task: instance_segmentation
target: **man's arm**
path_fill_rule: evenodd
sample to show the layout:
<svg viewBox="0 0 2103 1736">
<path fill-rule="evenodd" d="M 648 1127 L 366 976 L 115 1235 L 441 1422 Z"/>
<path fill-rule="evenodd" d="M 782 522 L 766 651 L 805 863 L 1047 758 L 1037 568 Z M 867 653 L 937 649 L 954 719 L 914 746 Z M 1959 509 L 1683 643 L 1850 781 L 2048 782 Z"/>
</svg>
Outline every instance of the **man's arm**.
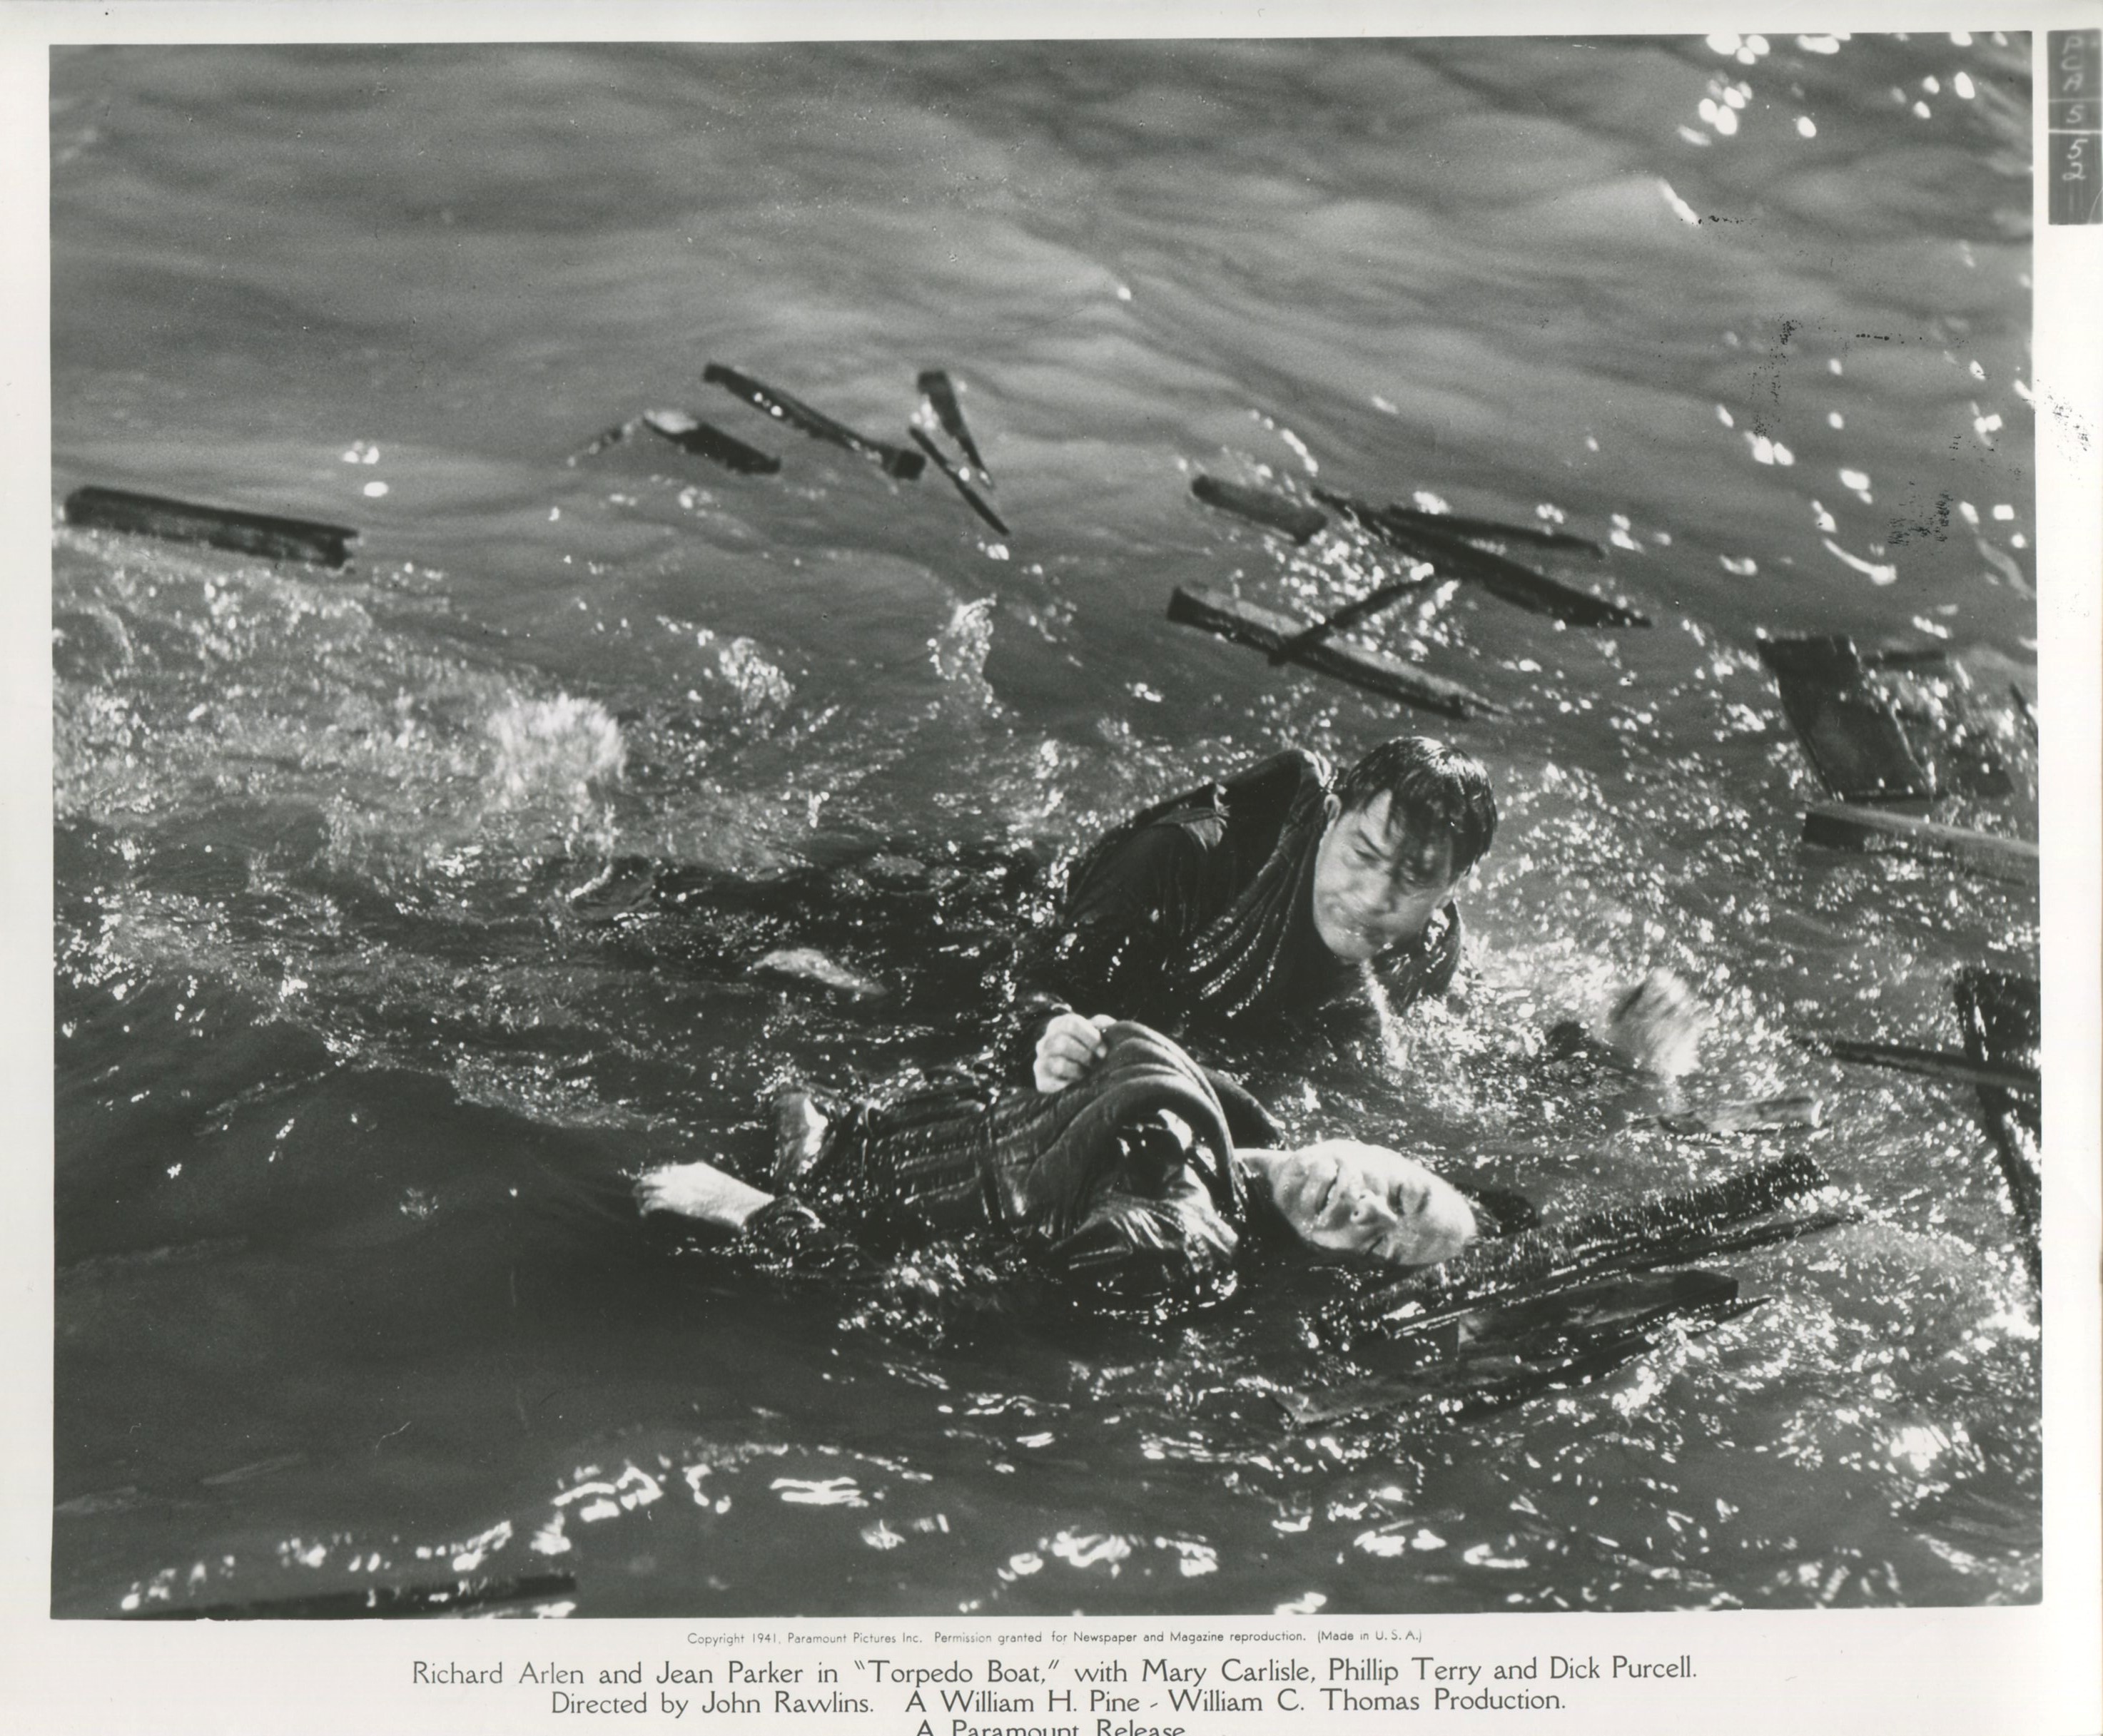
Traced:
<svg viewBox="0 0 2103 1736">
<path fill-rule="evenodd" d="M 1085 880 L 1072 889 L 1060 917 L 1051 957 L 1055 982 L 1074 1003 L 1112 1008 L 1120 1016 L 1158 1022 L 1172 963 L 1204 921 L 1207 846 L 1187 825 L 1164 822 L 1144 827 L 1089 871 Z"/>
<path fill-rule="evenodd" d="M 1221 1215 L 1201 1185 L 1194 1179 L 1167 1199 L 1144 1198 L 1118 1192 L 1104 1196 L 1075 1229 L 1046 1250 L 1042 1263 L 1065 1285 L 1086 1292 L 1092 1305 L 1154 1312 L 1220 1299 L 1232 1290 L 1238 1232 Z"/>
</svg>

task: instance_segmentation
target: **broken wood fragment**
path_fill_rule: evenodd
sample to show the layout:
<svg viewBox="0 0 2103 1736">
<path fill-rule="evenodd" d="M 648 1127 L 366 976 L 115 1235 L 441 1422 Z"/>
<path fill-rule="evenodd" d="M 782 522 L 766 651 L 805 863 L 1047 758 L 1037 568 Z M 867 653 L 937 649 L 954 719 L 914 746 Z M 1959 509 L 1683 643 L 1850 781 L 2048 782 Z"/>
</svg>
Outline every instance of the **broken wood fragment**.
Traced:
<svg viewBox="0 0 2103 1736">
<path fill-rule="evenodd" d="M 651 431 L 687 452 L 710 460 L 730 470 L 744 474 L 774 474 L 780 469 L 780 458 L 749 445 L 709 423 L 683 411 L 674 410 L 645 411 L 639 420 Z"/>
<path fill-rule="evenodd" d="M 561 1572 L 527 1574 L 509 1578 L 477 1578 L 399 1586 L 375 1585 L 365 1587 L 224 1604 L 158 1605 L 137 1610 L 125 1618 L 142 1621 L 169 1620 L 344 1619 L 453 1615 L 465 1610 L 571 1593 L 577 1585 L 573 1574 Z"/>
<path fill-rule="evenodd" d="M 2028 841 L 1933 822 L 1899 813 L 1824 804 L 1810 806 L 1805 815 L 1803 836 L 1807 844 L 1833 849 L 1868 850 L 1886 845 L 1918 854 L 1947 857 L 1993 877 L 2037 886 L 2040 862 L 2039 846 Z"/>
<path fill-rule="evenodd" d="M 350 527 L 184 502 L 167 498 L 90 485 L 74 491 L 64 502 L 64 516 L 68 524 L 199 544 L 272 559 L 306 561 L 332 567 L 344 566 L 349 560 L 349 546 L 360 534 Z"/>
<path fill-rule="evenodd" d="M 1843 636 L 1762 639 L 1758 647 L 1763 660 L 1776 678 L 1785 714 L 1829 790 L 1845 801 L 1860 803 L 1926 801 L 1936 794 L 1932 777 L 1914 755 L 1888 699 L 1872 686 L 1852 641 Z"/>
<path fill-rule="evenodd" d="M 1223 482 L 1200 473 L 1193 481 L 1190 491 L 1201 501 L 1292 537 L 1296 543 L 1305 543 L 1326 526 L 1327 517 L 1318 508 L 1282 495 Z"/>
<path fill-rule="evenodd" d="M 1517 541 L 1539 547 L 1581 552 L 1603 559 L 1607 551 L 1598 543 L 1576 534 L 1523 525 L 1514 525 L 1449 513 L 1436 513 L 1392 504 L 1377 510 L 1381 519 L 1407 527 L 1413 526 L 1461 537 L 1498 541 Z"/>
<path fill-rule="evenodd" d="M 934 410 L 940 426 L 963 451 L 972 468 L 991 487 L 994 480 L 967 428 L 952 383 L 945 370 L 923 370 L 917 377 L 916 386 Z"/>
<path fill-rule="evenodd" d="M 978 516 L 1003 536 L 1011 535 L 1008 526 L 987 502 L 973 489 L 965 474 L 945 457 L 922 429 L 916 426 L 909 428 L 909 434 L 936 465 L 949 479 L 967 504 Z"/>
<path fill-rule="evenodd" d="M 1800 1046 L 1844 1063 L 1877 1066 L 1960 1085 L 1982 1086 L 2035 1096 L 2040 1087 L 2035 1070 L 1976 1062 L 1965 1055 L 1918 1047 L 1803 1034 L 1796 1039 Z"/>
<path fill-rule="evenodd" d="M 1452 717 L 1505 714 L 1506 708 L 1457 684 L 1381 652 L 1333 640 L 1312 645 L 1299 659 L 1306 666 L 1367 690 Z M 1243 601 L 1222 592 L 1177 587 L 1172 593 L 1167 613 L 1170 621 L 1196 627 L 1268 652 L 1304 631 L 1308 624 L 1293 616 Z"/>
<path fill-rule="evenodd" d="M 1952 988 L 1967 1058 L 1983 1066 L 2035 1075 L 2042 1032 L 2039 986 L 2036 979 L 1976 967 L 1960 971 Z M 2019 1229 L 2026 1264 L 2034 1284 L 2041 1276 L 2041 1104 L 2034 1088 L 2027 1093 L 1981 1081 L 1976 1095 Z"/>
<path fill-rule="evenodd" d="M 1430 579 L 1409 576 L 1384 584 L 1363 597 L 1348 604 L 1285 642 L 1269 654 L 1269 660 L 1274 667 L 1298 659 L 1311 646 L 1388 606 L 1404 595 L 1422 588 Z"/>
<path fill-rule="evenodd" d="M 771 415 L 787 422 L 807 435 L 866 457 L 898 480 L 915 479 L 925 467 L 923 455 L 865 437 L 792 396 L 767 385 L 736 370 L 711 362 L 704 368 L 704 382 L 717 384 Z"/>
<path fill-rule="evenodd" d="M 1647 627 L 1651 619 L 1627 602 L 1598 597 L 1475 545 L 1465 535 L 1433 528 L 1429 523 L 1441 514 L 1398 519 L 1384 509 L 1317 486 L 1315 498 L 1344 512 L 1403 552 L 1432 562 L 1450 577 L 1474 580 L 1509 604 L 1580 627 Z"/>
<path fill-rule="evenodd" d="M 1799 1128 L 1816 1129 L 1822 1125 L 1823 1107 L 1821 1099 L 1809 1093 L 1792 1093 L 1763 1099 L 1723 1103 L 1703 1111 L 1660 1117 L 1661 1125 L 1674 1134 L 1691 1136 Z"/>
</svg>

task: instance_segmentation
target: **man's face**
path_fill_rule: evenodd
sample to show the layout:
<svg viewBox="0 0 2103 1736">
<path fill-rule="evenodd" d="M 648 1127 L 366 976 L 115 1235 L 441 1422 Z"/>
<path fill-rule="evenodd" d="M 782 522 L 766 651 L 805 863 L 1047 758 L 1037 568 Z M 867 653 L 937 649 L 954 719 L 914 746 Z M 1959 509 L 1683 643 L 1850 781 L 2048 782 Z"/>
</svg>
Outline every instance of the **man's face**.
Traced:
<svg viewBox="0 0 2103 1736">
<path fill-rule="evenodd" d="M 1434 1264 L 1460 1252 L 1478 1233 L 1473 1213 L 1464 1196 L 1422 1165 L 1392 1151 L 1349 1140 L 1331 1140 L 1280 1155 L 1269 1172 L 1271 1197 L 1281 1213 L 1305 1241 L 1320 1248 L 1368 1255 L 1399 1265 Z"/>
<path fill-rule="evenodd" d="M 1413 824 L 1408 816 L 1390 826 L 1391 796 L 1382 791 L 1364 806 L 1345 813 L 1331 796 L 1331 819 L 1318 847 L 1312 895 L 1314 920 L 1327 950 L 1340 959 L 1357 962 L 1370 960 L 1394 944 L 1421 936 L 1430 919 L 1450 899 L 1456 883 L 1453 840 L 1443 828 Z"/>
</svg>

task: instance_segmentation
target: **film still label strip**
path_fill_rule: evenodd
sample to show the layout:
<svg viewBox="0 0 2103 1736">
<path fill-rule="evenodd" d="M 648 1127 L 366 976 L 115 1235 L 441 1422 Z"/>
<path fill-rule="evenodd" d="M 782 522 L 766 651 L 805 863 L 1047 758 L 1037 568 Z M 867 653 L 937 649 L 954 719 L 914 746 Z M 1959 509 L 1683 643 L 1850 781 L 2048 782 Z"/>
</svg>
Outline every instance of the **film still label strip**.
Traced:
<svg viewBox="0 0 2103 1736">
<path fill-rule="evenodd" d="M 2103 219 L 2103 113 L 2099 113 L 2099 94 L 2103 94 L 2103 29 L 2047 33 L 2047 221 L 2052 225 L 2096 224 Z"/>
</svg>

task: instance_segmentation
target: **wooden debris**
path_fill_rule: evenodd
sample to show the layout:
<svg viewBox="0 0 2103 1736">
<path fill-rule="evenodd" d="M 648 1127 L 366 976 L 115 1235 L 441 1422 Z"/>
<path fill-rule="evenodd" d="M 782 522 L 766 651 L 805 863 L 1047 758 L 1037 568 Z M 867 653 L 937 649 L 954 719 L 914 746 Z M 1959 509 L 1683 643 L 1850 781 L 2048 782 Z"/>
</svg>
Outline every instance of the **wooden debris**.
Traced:
<svg viewBox="0 0 2103 1736">
<path fill-rule="evenodd" d="M 1012 535 L 1006 523 L 986 501 L 974 490 L 964 473 L 951 464 L 922 429 L 916 426 L 909 428 L 911 437 L 940 470 L 950 480 L 967 503 L 978 516 L 1003 536 Z"/>
<path fill-rule="evenodd" d="M 339 568 L 349 562 L 349 546 L 360 534 L 350 527 L 184 502 L 167 498 L 90 485 L 74 491 L 64 502 L 64 516 L 68 524 L 200 544 L 272 559 L 305 561 Z"/>
<path fill-rule="evenodd" d="M 2035 1076 L 2041 1037 L 2041 1008 L 2039 984 L 2032 979 L 1973 967 L 1961 972 L 1952 986 L 1967 1054 L 1976 1063 Z M 2023 1250 L 2034 1284 L 2041 1276 L 2041 1105 L 2034 1085 L 2026 1092 L 1982 1081 L 1978 1090 L 1979 1103 L 2023 1241 Z"/>
<path fill-rule="evenodd" d="M 776 419 L 785 420 L 807 434 L 871 460 L 893 477 L 904 481 L 916 478 L 925 467 L 922 454 L 866 437 L 797 398 L 733 369 L 712 362 L 704 369 L 704 381 L 718 385 Z"/>
<path fill-rule="evenodd" d="M 1190 491 L 1202 502 L 1288 535 L 1296 543 L 1305 543 L 1327 526 L 1327 516 L 1317 508 L 1277 493 L 1223 482 L 1200 473 L 1193 481 Z"/>
<path fill-rule="evenodd" d="M 1518 542 L 1540 547 L 1584 553 L 1597 558 L 1605 558 L 1606 548 L 1592 539 L 1571 533 L 1527 526 L 1509 524 L 1448 513 L 1436 513 L 1392 504 L 1376 510 L 1381 521 L 1407 528 L 1413 526 L 1456 536 L 1487 541 Z"/>
<path fill-rule="evenodd" d="M 576 1579 L 568 1573 L 531 1574 L 511 1578 L 465 1578 L 451 1581 L 399 1586 L 376 1585 L 353 1589 L 216 1605 L 156 1605 L 132 1613 L 126 1619 L 143 1621 L 168 1620 L 344 1619 L 452 1615 L 470 1609 L 568 1594 L 576 1591 Z"/>
<path fill-rule="evenodd" d="M 1421 589 L 1430 580 L 1410 575 L 1381 586 L 1359 599 L 1341 607 L 1330 615 L 1290 638 L 1269 654 L 1269 662 L 1275 667 L 1299 659 L 1307 650 L 1345 628 L 1355 624 L 1409 593 Z"/>
<path fill-rule="evenodd" d="M 1873 688 L 1852 639 L 1841 636 L 1762 640 L 1759 655 L 1777 679 L 1784 709 L 1824 784 L 1844 801 L 1861 803 L 1926 801 L 1936 794 L 1932 777 L 1914 756 L 1888 699 Z"/>
<path fill-rule="evenodd" d="M 931 406 L 942 428 L 963 451 L 971 467 L 990 487 L 994 480 L 966 425 L 952 382 L 945 371 L 932 369 L 922 371 L 917 377 L 916 386 Z"/>
<path fill-rule="evenodd" d="M 1364 689 L 1454 717 L 1505 714 L 1506 708 L 1454 682 L 1405 663 L 1386 654 L 1345 642 L 1327 641 L 1311 646 L 1300 658 L 1305 665 Z M 1197 627 L 1268 652 L 1304 631 L 1308 624 L 1293 616 L 1247 602 L 1221 592 L 1178 587 L 1172 593 L 1167 613 L 1170 621 Z"/>
<path fill-rule="evenodd" d="M 2041 1087 L 2035 1069 L 1977 1062 L 1967 1056 L 1936 1050 L 1804 1034 L 1796 1038 L 1799 1045 L 1841 1062 L 1878 1066 L 1961 1085 L 1985 1086 L 2036 1097 Z"/>
<path fill-rule="evenodd" d="M 1803 841 L 1816 846 L 1861 850 L 1889 846 L 1916 853 L 1949 857 L 1991 877 L 2036 887 L 2039 878 L 2039 847 L 2032 842 L 1932 822 L 1904 814 L 1818 804 L 1807 810 L 1803 824 Z"/>
<path fill-rule="evenodd" d="M 1399 519 L 1390 511 L 1318 487 L 1315 498 L 1344 512 L 1403 552 L 1433 563 L 1449 577 L 1473 580 L 1509 604 L 1580 627 L 1634 627 L 1651 625 L 1649 618 L 1625 602 L 1606 599 L 1561 582 L 1476 545 L 1466 535 L 1432 527 L 1441 515 L 1419 514 Z"/>
<path fill-rule="evenodd" d="M 752 446 L 709 424 L 687 413 L 675 410 L 645 411 L 639 420 L 651 430 L 687 452 L 710 460 L 731 471 L 745 474 L 775 474 L 781 468 L 780 458 Z"/>
<path fill-rule="evenodd" d="M 1793 1093 L 1763 1099 L 1724 1103 L 1702 1112 L 1660 1117 L 1661 1126 L 1676 1134 L 1695 1136 L 1799 1128 L 1816 1129 L 1822 1125 L 1824 1107 L 1820 1099 L 1809 1093 Z"/>
</svg>

